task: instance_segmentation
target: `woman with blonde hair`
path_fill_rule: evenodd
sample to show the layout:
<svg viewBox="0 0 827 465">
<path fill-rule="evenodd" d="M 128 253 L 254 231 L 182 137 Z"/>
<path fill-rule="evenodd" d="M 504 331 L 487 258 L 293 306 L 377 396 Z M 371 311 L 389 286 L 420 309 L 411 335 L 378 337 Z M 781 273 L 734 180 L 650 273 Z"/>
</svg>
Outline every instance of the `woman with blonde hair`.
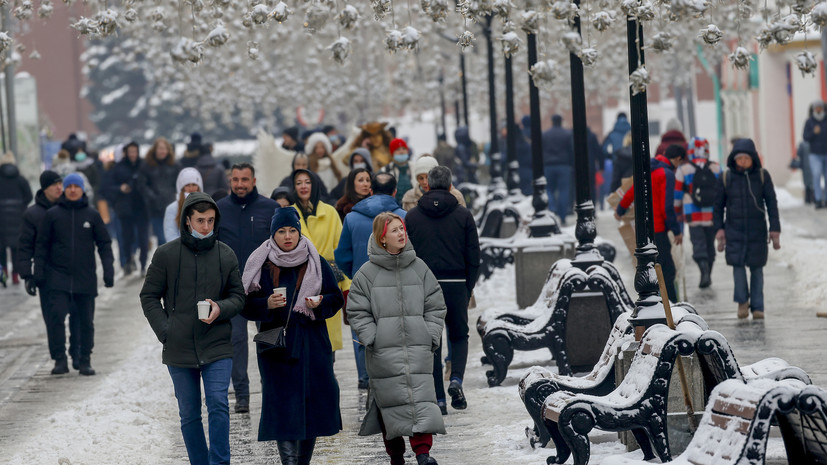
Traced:
<svg viewBox="0 0 827 465">
<path fill-rule="evenodd" d="M 176 164 L 174 149 L 170 143 L 163 137 L 159 137 L 155 141 L 145 157 L 145 162 L 141 167 L 137 184 L 146 204 L 152 229 L 158 241 L 158 246 L 162 245 L 171 238 L 166 238 L 164 230 L 164 217 L 167 205 L 176 198 L 175 186 L 180 167 Z"/>
<path fill-rule="evenodd" d="M 383 211 L 373 221 L 373 233 L 368 242 L 369 261 L 362 266 L 354 277 L 348 298 L 347 309 L 349 323 L 366 348 L 366 361 L 370 387 L 366 412 L 359 435 L 381 434 L 392 465 L 404 465 L 404 436 L 409 437 L 418 465 L 437 465 L 436 460 L 429 456 L 434 434 L 444 434 L 445 430 L 440 409 L 437 402 L 433 376 L 434 351 L 440 347 L 446 308 L 441 288 L 434 275 L 422 260 L 418 258 L 408 238 L 404 223 L 399 215 Z"/>
<path fill-rule="evenodd" d="M 177 199 L 168 204 L 165 209 L 163 224 L 164 235 L 166 243 L 181 236 L 179 227 L 182 208 L 185 199 L 191 192 L 203 192 L 203 183 L 200 172 L 196 169 L 191 167 L 182 169 L 177 177 L 176 184 Z"/>
</svg>

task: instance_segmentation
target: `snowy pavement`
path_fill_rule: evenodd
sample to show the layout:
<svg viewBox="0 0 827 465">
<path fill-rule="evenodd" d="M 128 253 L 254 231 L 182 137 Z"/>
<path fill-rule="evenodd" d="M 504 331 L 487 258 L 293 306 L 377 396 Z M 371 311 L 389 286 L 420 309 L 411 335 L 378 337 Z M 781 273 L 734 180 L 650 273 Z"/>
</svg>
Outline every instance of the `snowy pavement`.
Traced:
<svg viewBox="0 0 827 465">
<path fill-rule="evenodd" d="M 27 297 L 21 285 L 0 291 L 0 391 L 0 464 L 42 465 L 117 464 L 185 464 L 186 454 L 179 431 L 177 409 L 168 372 L 160 362 L 161 348 L 143 317 L 138 300 L 141 279 L 132 277 L 116 281 L 116 288 L 103 290 L 96 309 L 96 345 L 92 361 L 99 375 L 83 378 L 74 371 L 67 375 L 51 377 L 44 328 L 37 299 Z M 743 366 L 773 354 L 809 371 L 815 383 L 827 387 L 827 365 L 822 354 L 827 320 L 814 317 L 827 295 L 823 269 L 827 259 L 827 243 L 823 235 L 827 211 L 815 212 L 782 195 L 782 250 L 770 252 L 770 262 L 765 270 L 766 322 L 739 321 L 735 317 L 736 305 L 731 302 L 732 276 L 719 253 L 710 290 L 697 289 L 698 271 L 687 255 L 686 278 L 688 297 L 708 323 L 727 337 Z M 468 368 L 464 385 L 470 408 L 464 411 L 453 410 L 445 417 L 448 435 L 435 437 L 432 455 L 443 464 L 543 464 L 554 449 L 531 449 L 523 431 L 532 424 L 517 394 L 517 381 L 531 366 L 549 364 L 549 351 L 517 352 L 502 387 L 488 388 L 485 379 L 480 339 L 472 328 Z M 388 463 L 379 436 L 359 437 L 357 433 L 366 397 L 357 390 L 351 345 L 337 353 L 336 372 L 340 384 L 343 431 L 333 437 L 319 439 L 313 464 Z M 260 403 L 260 387 L 255 357 L 251 357 L 249 370 L 252 394 L 250 415 L 231 414 L 231 444 L 234 464 L 279 464 L 275 443 L 256 442 Z M 500 270 L 476 289 L 478 307 L 470 312 L 469 320 L 474 323 L 479 313 L 492 306 L 515 306 L 513 267 Z M 598 233 L 618 246 L 617 264 L 631 293 L 632 265 L 608 212 L 598 214 Z M 598 464 L 609 454 L 626 454 L 615 433 L 592 432 L 592 464 Z M 771 438 L 768 453 L 772 463 L 785 463 L 782 440 Z M 640 451 L 628 453 L 629 457 L 641 457 Z M 409 453 L 408 463 L 416 462 Z"/>
</svg>

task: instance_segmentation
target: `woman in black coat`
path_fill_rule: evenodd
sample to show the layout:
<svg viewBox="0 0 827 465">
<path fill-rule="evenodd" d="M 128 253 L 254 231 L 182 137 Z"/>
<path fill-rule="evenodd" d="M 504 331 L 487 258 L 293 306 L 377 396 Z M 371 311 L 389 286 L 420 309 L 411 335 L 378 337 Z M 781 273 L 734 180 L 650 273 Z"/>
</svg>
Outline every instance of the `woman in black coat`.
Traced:
<svg viewBox="0 0 827 465">
<path fill-rule="evenodd" d="M 164 234 L 163 224 L 165 211 L 168 204 L 176 199 L 176 181 L 180 168 L 175 161 L 175 155 L 173 147 L 164 137 L 155 140 L 154 144 L 147 153 L 139 173 L 138 183 L 139 189 L 144 198 L 153 232 L 158 240 L 158 247 L 168 241 Z"/>
<path fill-rule="evenodd" d="M 769 219 L 769 236 L 776 250 L 780 248 L 780 222 L 776 196 L 771 176 L 763 169 L 752 139 L 742 139 L 735 142 L 727 161 L 728 171 L 718 178 L 718 191 L 714 207 L 714 222 L 719 251 L 726 249 L 725 255 L 727 264 L 733 267 L 734 282 L 734 301 L 738 303 L 738 318 L 747 318 L 751 309 L 754 319 L 764 319 L 763 282 L 763 270 L 768 258 L 768 236 L 767 219 Z M 746 267 L 750 267 L 750 282 L 747 284 Z"/>
<path fill-rule="evenodd" d="M 262 385 L 262 409 L 258 437 L 259 441 L 276 440 L 282 463 L 286 465 L 306 465 L 310 462 L 317 437 L 335 435 L 341 430 L 342 422 L 339 407 L 339 388 L 333 370 L 333 354 L 325 320 L 335 315 L 344 302 L 332 270 L 308 239 L 302 236 L 298 212 L 293 208 L 278 208 L 271 222 L 271 237 L 250 255 L 241 279 L 248 297 L 242 316 L 260 323 L 257 340 L 257 356 Z M 283 332 L 286 339 L 286 348 L 278 348 L 258 341 L 261 336 Z M 284 294 L 273 292 L 278 288 L 286 288 Z"/>
</svg>

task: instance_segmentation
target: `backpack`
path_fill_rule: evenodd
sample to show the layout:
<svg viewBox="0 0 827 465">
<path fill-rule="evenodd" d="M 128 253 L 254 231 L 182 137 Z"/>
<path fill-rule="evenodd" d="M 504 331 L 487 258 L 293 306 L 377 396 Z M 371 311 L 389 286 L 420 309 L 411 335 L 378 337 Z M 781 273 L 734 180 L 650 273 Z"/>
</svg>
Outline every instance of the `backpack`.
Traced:
<svg viewBox="0 0 827 465">
<path fill-rule="evenodd" d="M 689 194 L 694 204 L 700 207 L 712 207 L 714 203 L 716 193 L 717 179 L 715 174 L 710 168 L 710 162 L 705 163 L 702 167 L 693 162 L 689 162 L 696 170 L 693 177 L 691 188 Z"/>
</svg>

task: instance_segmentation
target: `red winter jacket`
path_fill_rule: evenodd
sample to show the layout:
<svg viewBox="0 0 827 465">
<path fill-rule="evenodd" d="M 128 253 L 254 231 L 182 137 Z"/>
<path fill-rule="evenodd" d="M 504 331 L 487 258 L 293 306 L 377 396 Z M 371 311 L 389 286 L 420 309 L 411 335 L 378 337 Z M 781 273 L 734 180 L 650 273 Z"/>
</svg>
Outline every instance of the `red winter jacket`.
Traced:
<svg viewBox="0 0 827 465">
<path fill-rule="evenodd" d="M 654 233 L 662 233 L 671 230 L 676 236 L 681 234 L 682 226 L 677 220 L 673 203 L 674 197 L 675 178 L 671 163 L 661 154 L 650 160 L 654 229 Z M 631 205 L 634 200 L 634 189 L 630 188 L 625 194 L 617 208 L 618 215 L 622 216 Z"/>
</svg>

